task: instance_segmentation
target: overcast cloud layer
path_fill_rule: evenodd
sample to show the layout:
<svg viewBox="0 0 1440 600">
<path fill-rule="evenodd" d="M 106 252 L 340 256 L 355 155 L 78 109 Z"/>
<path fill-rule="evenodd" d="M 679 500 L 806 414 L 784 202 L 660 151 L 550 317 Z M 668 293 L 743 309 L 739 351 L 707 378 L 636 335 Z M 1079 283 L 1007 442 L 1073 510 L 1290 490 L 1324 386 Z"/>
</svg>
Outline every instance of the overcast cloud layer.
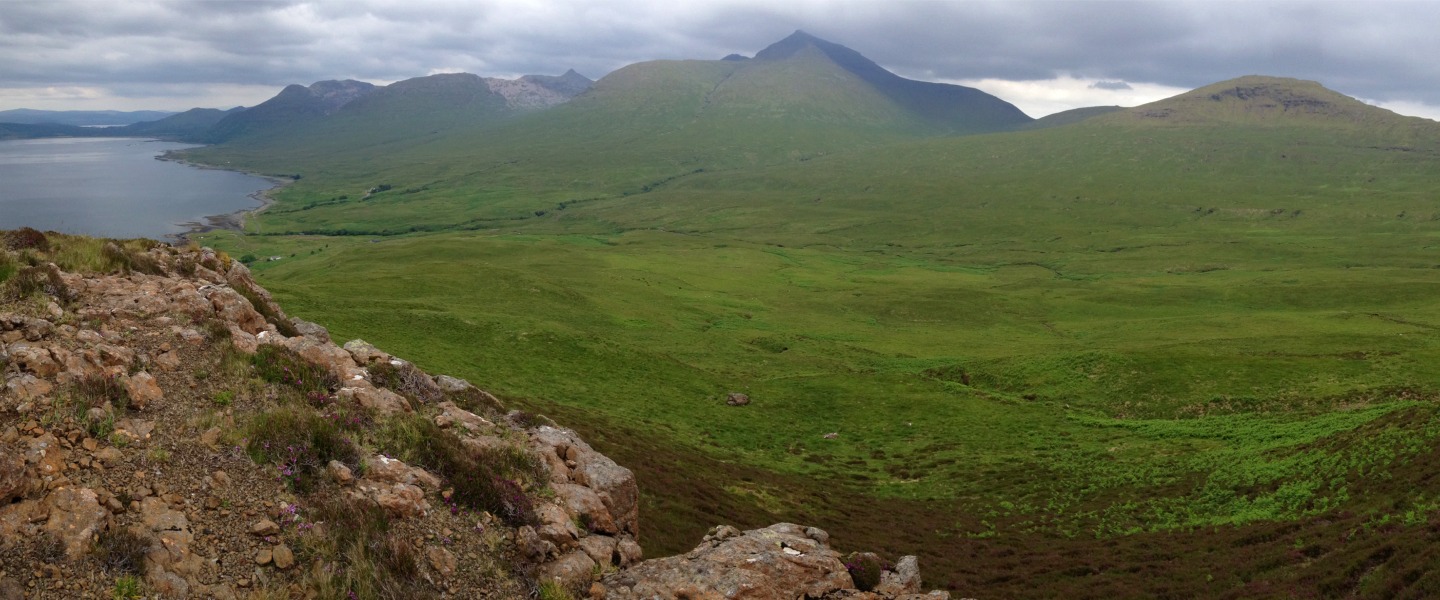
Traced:
<svg viewBox="0 0 1440 600">
<path fill-rule="evenodd" d="M 594 79 L 629 63 L 662 58 L 718 58 L 730 53 L 751 54 L 799 29 L 852 48 L 908 78 L 969 84 L 1003 97 L 1035 116 L 1074 107 L 1101 104 L 1132 105 L 1247 73 L 1315 79 L 1333 89 L 1408 114 L 1440 118 L 1440 2 L 993 1 L 647 0 L 571 1 L 551 0 L 243 0 L 0 0 L 0 108 L 97 109 L 171 109 L 254 105 L 288 84 L 347 78 L 384 83 L 448 70 L 506 77 L 529 73 L 558 74 L 571 67 Z"/>
</svg>

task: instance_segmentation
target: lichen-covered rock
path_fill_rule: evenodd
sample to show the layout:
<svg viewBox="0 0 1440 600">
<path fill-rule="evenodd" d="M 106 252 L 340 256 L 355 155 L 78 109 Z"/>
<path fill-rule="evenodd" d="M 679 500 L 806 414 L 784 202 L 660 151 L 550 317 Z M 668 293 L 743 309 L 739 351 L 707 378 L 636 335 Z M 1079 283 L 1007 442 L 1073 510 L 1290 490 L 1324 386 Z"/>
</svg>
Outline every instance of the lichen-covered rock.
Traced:
<svg viewBox="0 0 1440 600">
<path fill-rule="evenodd" d="M 408 401 L 402 396 L 383 388 L 365 387 L 346 387 L 339 390 L 337 396 L 340 400 L 357 402 L 363 407 L 377 413 L 381 416 L 390 416 L 402 413 L 408 413 L 413 411 Z"/>
<path fill-rule="evenodd" d="M 572 484 L 555 484 L 551 486 L 556 493 L 557 498 L 562 502 L 568 511 L 576 516 L 590 531 L 613 535 L 620 532 L 613 518 L 598 495 L 588 487 Z"/>
<path fill-rule="evenodd" d="M 590 535 L 579 539 L 578 546 L 593 560 L 600 565 L 619 565 L 621 560 L 617 552 L 618 541 L 614 538 L 602 535 Z"/>
<path fill-rule="evenodd" d="M 364 379 L 364 372 L 349 353 L 328 341 L 322 342 L 310 337 L 298 337 L 286 338 L 277 335 L 267 337 L 266 341 L 283 346 L 293 351 L 311 364 L 321 367 L 346 384 Z"/>
<path fill-rule="evenodd" d="M 881 584 L 873 591 L 859 591 L 839 554 L 827 546 L 828 534 L 816 528 L 782 523 L 765 528 L 742 532 L 728 525 L 713 528 L 700 545 L 687 554 L 645 561 L 605 577 L 591 596 L 615 600 L 741 599 L 750 600 L 789 600 L 799 598 L 839 600 L 949 600 L 949 594 L 943 590 L 922 594 L 918 561 L 912 556 L 903 557 L 894 569 L 881 572 Z M 620 540 L 615 552 L 623 553 L 624 540 Z"/>
<path fill-rule="evenodd" d="M 582 550 L 576 550 L 562 556 L 556 560 L 542 565 L 537 576 L 540 581 L 554 581 L 562 587 L 568 589 L 578 589 L 589 586 L 597 563 L 586 553 Z"/>
<path fill-rule="evenodd" d="M 318 324 L 295 317 L 291 317 L 290 321 L 292 325 L 301 335 L 318 343 L 327 344 L 332 342 L 328 329 Z"/>
<path fill-rule="evenodd" d="M 343 349 L 349 353 L 357 364 L 363 366 L 378 362 L 387 362 L 391 359 L 391 355 L 380 350 L 371 344 L 361 339 L 356 339 L 345 343 Z"/>
<path fill-rule="evenodd" d="M 5 384 L 5 393 L 12 399 L 19 401 L 32 400 L 46 396 L 52 392 L 54 387 L 51 383 L 28 373 L 24 373 L 7 380 Z"/>
<path fill-rule="evenodd" d="M 556 482 L 554 476 L 563 467 L 568 473 L 570 481 L 588 488 L 597 495 L 613 520 L 615 530 L 638 537 L 638 490 L 633 473 L 592 448 L 573 431 L 543 425 L 530 431 L 531 446 L 552 468 L 552 482 Z"/>
<path fill-rule="evenodd" d="M 49 517 L 43 529 L 60 540 L 68 557 L 75 558 L 88 552 L 94 537 L 108 526 L 111 513 L 99 503 L 96 491 L 87 488 L 63 487 L 53 491 L 46 500 L 50 510 Z"/>
<path fill-rule="evenodd" d="M 69 456 L 69 452 L 63 447 L 55 436 L 47 433 L 38 437 L 27 439 L 24 453 L 25 461 L 33 468 L 35 473 L 43 478 L 56 475 L 62 471 Z"/>
<path fill-rule="evenodd" d="M 904 556 L 896 563 L 893 569 L 882 572 L 881 583 L 874 589 L 878 593 L 899 596 L 910 594 L 919 594 L 922 590 L 922 582 L 917 558 L 913 556 Z"/>
<path fill-rule="evenodd" d="M 10 363 L 18 366 L 21 372 L 27 372 L 42 378 L 52 378 L 62 370 L 62 362 L 58 362 L 47 347 L 20 342 L 10 344 L 7 348 Z"/>
<path fill-rule="evenodd" d="M 20 451 L 7 444 L 0 443 L 0 506 L 8 505 L 15 499 L 24 497 L 30 492 L 31 482 L 26 466 L 26 462 L 22 457 Z"/>
<path fill-rule="evenodd" d="M 452 576 L 455 572 L 459 565 L 459 561 L 454 554 L 444 548 L 436 546 L 431 546 L 426 551 L 426 557 L 432 569 L 441 576 L 447 578 Z"/>
<path fill-rule="evenodd" d="M 460 408 L 452 402 L 442 402 L 437 405 L 441 412 L 435 418 L 436 424 L 442 428 L 449 428 L 458 426 L 470 433 L 483 433 L 495 430 L 495 424 L 475 414 Z"/>
<path fill-rule="evenodd" d="M 356 484 L 355 492 L 375 503 L 395 517 L 404 518 L 427 515 L 430 508 L 422 489 L 415 485 L 400 483 L 380 483 L 361 478 Z"/>
<path fill-rule="evenodd" d="M 53 330 L 53 325 L 50 321 L 11 313 L 0 314 L 0 337 L 9 342 L 22 340 L 39 341 L 49 336 Z"/>
<path fill-rule="evenodd" d="M 803 527 L 782 522 L 766 528 L 706 541 L 686 555 L 645 561 L 603 581 L 609 598 L 619 599 L 682 598 L 722 598 L 742 600 L 817 598 L 829 593 L 854 587 L 853 581 L 836 551 L 806 535 Z"/>
<path fill-rule="evenodd" d="M 440 487 L 440 479 L 421 468 L 411 466 L 397 459 L 387 457 L 382 455 L 374 457 L 367 462 L 368 466 L 364 478 L 368 480 L 384 483 L 396 483 L 418 485 L 432 490 Z"/>
<path fill-rule="evenodd" d="M 163 392 L 152 375 L 147 372 L 142 371 L 127 377 L 124 381 L 124 386 L 127 392 L 131 407 L 142 410 L 148 406 L 163 399 Z"/>
<path fill-rule="evenodd" d="M 541 538 L 552 543 L 562 551 L 568 550 L 573 547 L 581 535 L 571 519 L 564 509 L 550 502 L 542 502 L 535 505 L 535 513 L 540 522 L 537 531 Z"/>
<path fill-rule="evenodd" d="M 261 314 L 257 312 L 248 300 L 234 289 L 217 287 L 208 289 L 207 295 L 217 316 L 227 322 L 234 324 L 239 330 L 252 335 L 265 331 L 270 327 Z"/>
</svg>

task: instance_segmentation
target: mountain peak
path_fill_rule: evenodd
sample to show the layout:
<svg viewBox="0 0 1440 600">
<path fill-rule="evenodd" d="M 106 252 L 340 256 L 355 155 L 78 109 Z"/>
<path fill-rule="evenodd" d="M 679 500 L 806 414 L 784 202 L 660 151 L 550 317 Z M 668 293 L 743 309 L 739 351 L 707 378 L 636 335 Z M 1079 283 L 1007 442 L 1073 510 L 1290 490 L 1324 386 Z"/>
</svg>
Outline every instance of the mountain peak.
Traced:
<svg viewBox="0 0 1440 600">
<path fill-rule="evenodd" d="M 756 54 L 754 59 L 763 60 L 780 60 L 791 57 L 800 51 L 808 47 L 816 47 L 829 54 L 831 49 L 841 49 L 852 52 L 854 51 L 839 45 L 827 41 L 797 29 L 794 33 L 781 40 L 770 45 Z M 853 53 L 858 57 L 858 53 Z"/>
<path fill-rule="evenodd" d="M 1016 107 L 1000 99 L 976 89 L 955 85 L 911 80 L 892 73 L 853 49 L 820 38 L 801 30 L 797 31 L 757 53 L 753 61 L 781 61 L 791 59 L 812 48 L 839 67 L 866 82 L 898 104 L 937 126 L 957 132 L 995 131 L 1025 124 L 1032 120 Z"/>
</svg>

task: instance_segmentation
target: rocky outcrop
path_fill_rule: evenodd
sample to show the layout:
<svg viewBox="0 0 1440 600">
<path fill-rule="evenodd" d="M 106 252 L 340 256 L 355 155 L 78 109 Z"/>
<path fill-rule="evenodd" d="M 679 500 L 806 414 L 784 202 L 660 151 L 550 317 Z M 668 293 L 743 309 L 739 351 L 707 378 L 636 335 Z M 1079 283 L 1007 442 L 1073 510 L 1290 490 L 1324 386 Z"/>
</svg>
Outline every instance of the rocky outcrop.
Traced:
<svg viewBox="0 0 1440 600">
<path fill-rule="evenodd" d="M 338 568 L 315 550 L 325 545 L 305 536 L 347 534 L 306 518 L 335 498 L 345 501 L 340 513 L 372 511 L 394 535 L 359 547 L 399 562 L 414 582 L 451 597 L 520 597 L 524 586 L 486 579 L 473 565 L 500 557 L 529 564 L 487 572 L 523 572 L 593 598 L 823 598 L 908 599 L 948 597 L 941 591 L 921 596 L 918 563 L 903 557 L 869 590 L 861 591 L 823 531 L 786 523 L 747 532 L 719 526 L 688 555 L 642 561 L 639 490 L 634 473 L 597 451 L 576 433 L 541 417 L 506 412 L 498 398 L 460 378 L 429 374 L 361 339 L 337 346 L 323 327 L 286 316 L 244 266 L 210 250 L 160 248 L 151 249 L 144 260 L 166 274 L 78 275 L 46 267 L 55 289 L 48 301 L 0 307 L 0 590 L 31 589 L 30 597 L 99 597 L 116 572 L 71 574 L 39 565 L 63 561 L 77 569 L 124 569 L 142 575 L 149 593 L 167 598 L 242 597 L 251 592 L 305 597 L 301 585 Z M 314 461 L 307 442 L 275 450 L 282 458 L 260 461 L 241 424 L 277 406 L 277 390 L 256 379 L 244 355 L 279 348 L 319 372 L 323 384 L 295 397 L 350 435 L 400 422 L 399 433 L 422 418 L 428 435 L 454 436 L 447 447 L 476 464 L 517 453 L 543 467 L 534 482 L 502 481 L 509 493 L 526 495 L 523 514 L 501 516 L 460 506 L 442 467 L 407 463 L 372 446 L 347 459 Z M 240 368 L 216 355 L 239 351 Z M 213 378 L 228 370 L 235 379 L 224 385 Z"/>
<path fill-rule="evenodd" d="M 913 556 L 903 558 L 896 569 L 882 573 L 882 585 L 868 591 L 859 590 L 839 553 L 828 546 L 828 535 L 821 530 L 781 522 L 766 528 L 742 532 L 730 526 L 715 527 L 695 549 L 685 555 L 649 560 L 604 578 L 592 592 L 592 596 L 614 600 L 695 599 L 772 600 L 802 598 L 844 598 L 886 600 L 949 599 L 948 593 L 941 591 L 920 595 L 917 563 Z"/>
</svg>

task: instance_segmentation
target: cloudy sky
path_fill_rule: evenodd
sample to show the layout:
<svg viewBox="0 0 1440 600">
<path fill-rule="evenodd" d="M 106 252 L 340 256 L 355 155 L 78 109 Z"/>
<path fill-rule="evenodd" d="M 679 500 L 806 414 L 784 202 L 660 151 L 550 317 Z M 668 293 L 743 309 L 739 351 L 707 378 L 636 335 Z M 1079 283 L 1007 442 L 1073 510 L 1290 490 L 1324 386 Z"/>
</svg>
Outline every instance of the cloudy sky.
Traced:
<svg viewBox="0 0 1440 600">
<path fill-rule="evenodd" d="M 1243 74 L 1266 74 L 1317 80 L 1331 88 L 1402 113 L 1440 119 L 1440 2 L 1240 1 L 1192 0 L 1151 1 L 791 0 L 0 0 L 0 108 L 163 110 L 254 105 L 288 84 L 347 78 L 383 83 L 450 70 L 505 77 L 529 73 L 558 74 L 571 67 L 594 79 L 629 63 L 660 58 L 717 58 L 733 52 L 750 55 L 798 29 L 850 47 L 903 76 L 975 86 L 1009 100 L 1036 117 L 1069 108 L 1105 104 L 1135 105 Z"/>
</svg>

